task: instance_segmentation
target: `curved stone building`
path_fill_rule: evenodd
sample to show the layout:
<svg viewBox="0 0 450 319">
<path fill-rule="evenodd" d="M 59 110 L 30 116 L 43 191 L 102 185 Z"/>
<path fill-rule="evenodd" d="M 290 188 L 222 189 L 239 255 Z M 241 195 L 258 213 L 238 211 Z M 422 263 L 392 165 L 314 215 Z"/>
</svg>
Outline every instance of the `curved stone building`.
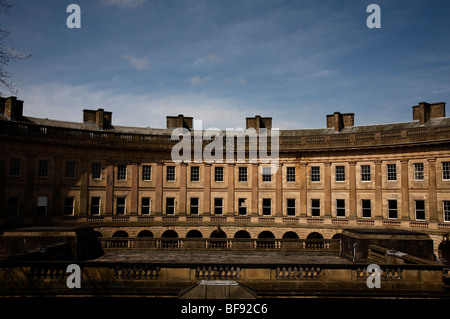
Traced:
<svg viewBox="0 0 450 319">
<path fill-rule="evenodd" d="M 361 126 L 354 126 L 354 113 L 337 113 L 326 116 L 326 129 L 278 130 L 279 159 L 277 169 L 259 159 L 238 161 L 235 151 L 233 160 L 172 162 L 172 150 L 179 140 L 171 136 L 174 128 L 182 128 L 193 136 L 188 144 L 205 149 L 214 141 L 209 139 L 197 140 L 193 128 L 193 117 L 167 116 L 167 129 L 115 126 L 110 112 L 103 110 L 83 110 L 83 123 L 78 123 L 30 117 L 23 115 L 23 101 L 10 97 L 0 99 L 0 142 L 2 154 L 0 161 L 0 224 L 3 229 L 27 225 L 76 225 L 93 227 L 102 237 L 254 238 L 303 239 L 338 238 L 343 229 L 361 228 L 414 230 L 429 234 L 434 242 L 436 257 L 449 261 L 447 240 L 450 228 L 450 118 L 445 116 L 445 103 L 420 103 L 412 108 L 411 122 Z M 270 146 L 274 138 L 271 118 L 257 116 L 245 119 L 246 128 L 259 133 L 265 128 L 268 132 Z M 249 142 L 244 150 L 249 154 L 252 148 Z"/>
</svg>

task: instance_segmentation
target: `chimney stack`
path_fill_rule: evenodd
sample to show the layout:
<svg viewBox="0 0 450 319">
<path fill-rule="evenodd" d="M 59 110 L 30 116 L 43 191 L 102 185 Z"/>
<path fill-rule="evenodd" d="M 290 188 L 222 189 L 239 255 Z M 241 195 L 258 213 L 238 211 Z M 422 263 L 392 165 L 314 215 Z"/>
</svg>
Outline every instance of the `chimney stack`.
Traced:
<svg viewBox="0 0 450 319">
<path fill-rule="evenodd" d="M 429 103 L 424 102 L 420 102 L 419 104 L 412 107 L 413 109 L 413 120 L 418 120 L 420 124 L 421 125 L 425 125 L 425 124 L 430 118 L 434 118 L 445 117 L 445 107 L 446 103 L 442 102 L 429 104 Z"/>
<path fill-rule="evenodd" d="M 247 117 L 246 120 L 246 129 L 253 128 L 255 129 L 257 133 L 259 133 L 259 129 L 262 128 L 266 128 L 264 129 L 271 130 L 272 128 L 272 117 L 262 117 L 259 115 L 254 116 L 256 117 Z"/>
<path fill-rule="evenodd" d="M 166 119 L 166 126 L 168 129 L 181 128 L 185 128 L 189 130 L 193 130 L 193 117 L 186 117 L 182 114 L 177 115 L 179 116 L 167 116 Z"/>
<path fill-rule="evenodd" d="M 6 98 L 0 98 L 0 113 L 4 114 L 5 116 L 11 120 L 20 120 L 23 116 L 23 101 L 19 100 L 18 101 L 16 97 L 13 96 Z"/>
<path fill-rule="evenodd" d="M 341 130 L 346 127 L 350 127 L 354 126 L 354 113 L 346 113 L 334 112 L 334 114 L 330 114 L 326 116 L 327 126 L 327 128 L 333 128 L 337 132 Z"/>
<path fill-rule="evenodd" d="M 110 128 L 112 124 L 112 112 L 108 111 L 104 111 L 104 109 L 100 108 L 98 110 L 94 110 L 84 109 L 83 112 L 83 123 L 85 123 L 96 124 L 99 130 L 104 130 L 102 129 Z"/>
</svg>

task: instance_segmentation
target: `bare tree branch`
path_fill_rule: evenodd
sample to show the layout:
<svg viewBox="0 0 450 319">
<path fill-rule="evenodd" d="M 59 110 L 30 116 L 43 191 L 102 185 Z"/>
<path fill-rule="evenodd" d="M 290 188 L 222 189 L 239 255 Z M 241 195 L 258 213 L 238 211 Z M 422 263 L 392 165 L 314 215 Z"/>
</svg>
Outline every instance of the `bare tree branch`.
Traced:
<svg viewBox="0 0 450 319">
<path fill-rule="evenodd" d="M 14 95 L 17 95 L 18 91 L 15 83 L 9 80 L 11 78 L 11 74 L 4 69 L 10 64 L 8 63 L 29 58 L 32 55 L 26 55 L 22 53 L 4 45 L 3 42 L 10 34 L 10 32 L 0 28 L 0 87 L 6 89 Z M 0 13 L 8 14 L 11 6 L 6 0 L 0 0 Z M 2 96 L 2 92 L 0 92 L 0 96 Z"/>
</svg>

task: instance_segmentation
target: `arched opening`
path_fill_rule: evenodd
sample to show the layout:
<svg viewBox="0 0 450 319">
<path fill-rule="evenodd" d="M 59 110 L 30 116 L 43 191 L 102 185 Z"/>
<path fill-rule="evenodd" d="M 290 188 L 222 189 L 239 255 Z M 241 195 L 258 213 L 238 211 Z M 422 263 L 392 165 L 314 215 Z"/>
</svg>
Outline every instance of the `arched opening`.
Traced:
<svg viewBox="0 0 450 319">
<path fill-rule="evenodd" d="M 335 233 L 337 234 L 333 235 L 332 239 L 336 239 L 341 240 L 342 238 L 342 234 L 340 233 Z"/>
<path fill-rule="evenodd" d="M 269 231 L 262 231 L 258 236 L 258 238 L 263 239 L 274 239 L 275 237 L 273 233 Z"/>
<path fill-rule="evenodd" d="M 138 233 L 137 237 L 142 237 L 151 238 L 153 237 L 153 233 L 151 231 L 147 230 L 142 230 L 142 231 Z"/>
<path fill-rule="evenodd" d="M 127 238 L 129 237 L 128 233 L 126 231 L 120 230 L 121 231 L 116 231 L 112 236 L 112 237 L 116 237 Z"/>
<path fill-rule="evenodd" d="M 443 241 L 439 244 L 438 249 L 439 258 L 442 263 L 448 267 L 450 267 L 450 240 L 446 240 L 447 238 L 446 236 Z"/>
<path fill-rule="evenodd" d="M 197 230 L 191 230 L 186 234 L 186 238 L 203 238 L 203 236 L 201 232 Z"/>
<path fill-rule="evenodd" d="M 316 232 L 313 232 L 309 234 L 306 239 L 324 239 L 324 238 L 320 233 Z"/>
<path fill-rule="evenodd" d="M 95 236 L 98 238 L 104 237 L 103 236 L 103 234 L 102 233 L 98 231 L 94 231 Z"/>
<path fill-rule="evenodd" d="M 292 231 L 289 231 L 285 233 L 284 234 L 282 237 L 284 239 L 299 239 L 299 238 L 298 234 Z"/>
<path fill-rule="evenodd" d="M 251 238 L 250 234 L 246 231 L 244 230 L 240 230 L 235 233 L 234 238 Z"/>
<path fill-rule="evenodd" d="M 161 237 L 164 238 L 178 238 L 178 233 L 173 230 L 166 230 L 162 235 Z"/>
<path fill-rule="evenodd" d="M 224 231 L 219 228 L 215 230 L 211 233 L 210 238 L 227 238 L 227 237 Z"/>
</svg>

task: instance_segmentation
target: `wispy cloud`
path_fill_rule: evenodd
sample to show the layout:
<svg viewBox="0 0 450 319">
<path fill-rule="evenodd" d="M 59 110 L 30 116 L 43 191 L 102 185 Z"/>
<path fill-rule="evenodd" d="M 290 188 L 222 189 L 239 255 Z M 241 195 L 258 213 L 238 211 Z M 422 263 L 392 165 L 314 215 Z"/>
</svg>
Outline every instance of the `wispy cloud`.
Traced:
<svg viewBox="0 0 450 319">
<path fill-rule="evenodd" d="M 220 62 L 222 61 L 222 57 L 214 53 L 210 53 L 202 57 L 195 59 L 197 60 L 193 63 L 196 65 L 199 65 L 204 63 L 207 62 L 214 62 L 212 63 Z"/>
<path fill-rule="evenodd" d="M 148 63 L 148 60 L 144 58 L 138 58 L 126 55 L 121 55 L 121 57 L 129 61 L 131 65 L 134 69 L 141 70 L 150 69 L 150 67 Z"/>
<path fill-rule="evenodd" d="M 203 84 L 211 80 L 211 77 L 202 77 L 197 76 L 190 78 L 189 81 L 193 87 L 194 86 L 195 86 Z"/>
</svg>

